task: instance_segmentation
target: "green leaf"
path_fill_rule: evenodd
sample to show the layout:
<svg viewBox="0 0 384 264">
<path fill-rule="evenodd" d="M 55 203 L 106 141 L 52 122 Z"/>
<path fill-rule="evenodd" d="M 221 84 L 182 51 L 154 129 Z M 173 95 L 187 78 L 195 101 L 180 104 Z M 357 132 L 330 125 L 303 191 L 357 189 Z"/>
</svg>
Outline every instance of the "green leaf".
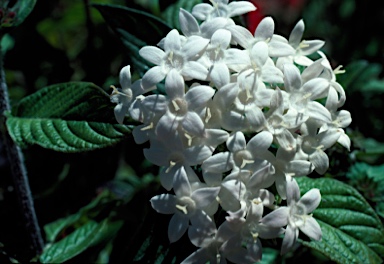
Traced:
<svg viewBox="0 0 384 264">
<path fill-rule="evenodd" d="M 317 242 L 311 241 L 312 242 L 302 241 L 303 245 L 312 248 L 321 252 L 332 260 L 338 263 L 346 264 L 357 263 L 355 264 L 366 263 L 372 264 L 377 263 L 383 263 L 379 256 L 375 254 L 372 250 L 363 243 L 356 239 L 352 237 L 347 235 L 342 231 L 327 224 L 323 222 L 318 220 L 318 222 L 322 230 L 323 236 L 321 242 Z"/>
<path fill-rule="evenodd" d="M 277 263 L 278 260 L 280 255 L 279 252 L 280 254 L 279 250 L 274 249 L 266 247 L 263 247 L 262 252 L 262 258 L 259 264 L 272 264 Z"/>
<path fill-rule="evenodd" d="M 106 209 L 111 210 L 111 203 L 115 207 L 116 203 L 121 199 L 116 197 L 107 189 L 102 192 L 94 199 L 90 203 L 83 207 L 76 213 L 63 218 L 58 219 L 55 221 L 45 225 L 44 229 L 46 236 L 47 242 L 55 242 L 58 238 L 60 234 L 68 233 L 67 230 L 68 229 L 80 226 L 90 219 L 92 219 L 98 215 L 102 210 Z M 128 189 L 132 195 L 134 192 L 134 188 Z"/>
<path fill-rule="evenodd" d="M 0 8 L 2 9 L 3 15 L 1 22 L 1 27 L 15 27 L 21 24 L 27 17 L 31 12 L 33 9 L 35 5 L 37 0 L 17 0 L 15 4 L 13 6 L 9 6 L 9 1 L 1 1 L 1 5 Z"/>
<path fill-rule="evenodd" d="M 361 150 L 356 152 L 356 156 L 358 160 L 364 161 L 370 163 L 374 163 L 381 158 L 384 157 L 384 143 L 378 141 L 372 138 L 356 137 L 357 136 L 353 137 L 353 142 L 357 147 L 361 149 Z"/>
<path fill-rule="evenodd" d="M 357 190 L 350 186 L 334 179 L 328 178 L 312 179 L 305 177 L 297 178 L 302 194 L 313 188 L 319 188 L 322 196 L 321 202 L 318 208 L 313 212 L 313 216 L 317 219 L 321 226 L 323 233 L 323 237 L 321 241 L 302 242 L 305 245 L 314 248 L 338 263 L 381 263 L 381 259 L 384 255 L 384 228 L 379 218 L 369 204 Z"/>
<path fill-rule="evenodd" d="M 12 138 L 20 147 L 25 148 L 31 145 L 38 145 L 44 148 L 67 153 L 71 153 L 87 151 L 103 148 L 111 146 L 121 141 L 131 131 L 126 126 L 113 124 L 102 123 L 83 121 L 70 121 L 58 119 L 25 118 L 13 117 L 9 117 L 6 122 L 9 131 Z"/>
<path fill-rule="evenodd" d="M 162 16 L 168 24 L 171 27 L 180 30 L 179 17 L 179 12 L 180 8 L 182 8 L 190 12 L 191 12 L 192 8 L 196 5 L 203 2 L 202 0 L 178 0 L 178 1 L 171 5 L 166 8 L 162 15 Z"/>
<path fill-rule="evenodd" d="M 37 1 L 38 0 L 18 0 L 12 9 L 16 14 L 15 18 L 13 22 L 13 26 L 17 26 L 23 22 L 32 11 Z"/>
<path fill-rule="evenodd" d="M 123 140 L 130 132 L 130 128 L 124 125 L 116 124 L 113 114 L 113 109 L 114 105 L 110 103 L 109 96 L 102 89 L 91 83 L 81 82 L 69 82 L 50 86 L 42 89 L 33 94 L 22 99 L 16 108 L 13 112 L 14 114 L 8 116 L 6 124 L 10 134 L 13 140 L 22 147 L 27 147 L 30 145 L 39 145 L 42 147 L 62 152 L 79 152 L 92 150 L 111 146 Z"/>
<path fill-rule="evenodd" d="M 108 218 L 100 222 L 93 221 L 89 221 L 85 224 L 66 237 L 56 243 L 47 246 L 40 257 L 40 261 L 43 263 L 61 263 L 74 257 L 82 252 L 88 248 L 101 242 L 109 239 L 115 235 L 117 231 L 122 227 L 123 221 L 110 221 Z"/>
<path fill-rule="evenodd" d="M 337 77 L 339 83 L 348 91 L 360 91 L 367 83 L 373 79 L 377 79 L 383 67 L 379 64 L 374 63 L 370 63 L 364 60 L 358 60 L 360 61 L 355 61 L 351 63 L 345 68 L 346 72 L 345 74 L 339 75 Z"/>
<path fill-rule="evenodd" d="M 161 39 L 165 37 L 168 32 L 173 29 L 158 18 L 148 13 L 138 10 L 126 7 L 116 5 L 100 4 L 92 4 L 102 15 L 107 23 L 115 33 L 119 36 L 123 43 L 127 48 L 134 70 L 142 77 L 151 65 L 147 61 L 140 57 L 138 52 L 141 47 L 148 45 L 156 45 Z"/>
</svg>

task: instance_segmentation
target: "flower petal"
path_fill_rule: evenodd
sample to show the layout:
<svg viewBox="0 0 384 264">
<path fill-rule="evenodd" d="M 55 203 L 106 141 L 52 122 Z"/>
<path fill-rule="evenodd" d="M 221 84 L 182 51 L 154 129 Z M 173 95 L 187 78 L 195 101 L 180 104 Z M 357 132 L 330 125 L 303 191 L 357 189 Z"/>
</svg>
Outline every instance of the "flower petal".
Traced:
<svg viewBox="0 0 384 264">
<path fill-rule="evenodd" d="M 176 210 L 176 198 L 174 195 L 168 194 L 160 194 L 162 195 L 157 195 L 151 198 L 150 201 L 152 208 L 158 212 L 158 213 L 167 214 L 174 214 Z"/>
<path fill-rule="evenodd" d="M 180 213 L 176 212 L 172 217 L 169 223 L 168 228 L 168 237 L 171 243 L 175 242 L 181 238 L 187 230 L 188 228 L 189 219 L 187 216 Z"/>
<path fill-rule="evenodd" d="M 306 218 L 305 225 L 299 227 L 301 231 L 309 237 L 315 240 L 320 240 L 322 237 L 322 233 L 321 228 L 317 221 L 312 217 L 308 217 L 310 218 Z"/>
<path fill-rule="evenodd" d="M 307 215 L 311 213 L 319 206 L 321 199 L 321 197 L 320 190 L 316 188 L 313 188 L 303 195 L 297 204 L 297 205 L 301 205 L 304 206 Z"/>
</svg>

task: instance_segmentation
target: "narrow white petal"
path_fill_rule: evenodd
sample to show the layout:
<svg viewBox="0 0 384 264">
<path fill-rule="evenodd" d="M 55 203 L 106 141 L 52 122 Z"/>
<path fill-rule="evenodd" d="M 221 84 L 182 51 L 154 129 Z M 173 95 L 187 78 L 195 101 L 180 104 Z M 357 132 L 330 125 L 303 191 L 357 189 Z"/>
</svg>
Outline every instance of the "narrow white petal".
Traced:
<svg viewBox="0 0 384 264">
<path fill-rule="evenodd" d="M 289 174 L 293 173 L 295 177 L 296 176 L 306 176 L 310 174 L 313 171 L 314 167 L 311 162 L 304 160 L 294 160 L 292 161 L 291 161 L 287 164 L 286 173 L 290 173 Z"/>
<path fill-rule="evenodd" d="M 282 148 L 287 151 L 295 151 L 296 147 L 296 141 L 294 137 L 290 131 L 286 129 L 283 129 L 281 133 L 277 135 L 276 136 L 277 141 Z"/>
<path fill-rule="evenodd" d="M 166 75 L 160 66 L 155 66 L 147 71 L 142 78 L 142 85 L 144 89 L 146 89 L 153 86 L 157 84 L 164 79 Z"/>
<path fill-rule="evenodd" d="M 309 115 L 311 117 L 320 121 L 323 121 L 327 123 L 331 123 L 332 120 L 331 115 L 328 109 L 326 109 L 323 105 L 316 101 L 309 101 L 307 105 L 307 115 Z"/>
<path fill-rule="evenodd" d="M 320 49 L 320 48 L 324 46 L 325 42 L 321 40 L 307 40 L 304 42 L 307 46 L 303 48 L 301 48 L 301 54 L 304 55 L 309 55 L 314 53 Z"/>
<path fill-rule="evenodd" d="M 321 228 L 317 221 L 312 217 L 308 217 L 310 218 L 306 218 L 305 224 L 304 226 L 300 226 L 300 230 L 309 237 L 315 240 L 321 240 L 322 236 L 322 233 Z"/>
<path fill-rule="evenodd" d="M 301 41 L 305 28 L 304 22 L 301 18 L 301 20 L 299 20 L 293 29 L 289 37 L 289 42 L 294 48 L 298 47 Z"/>
<path fill-rule="evenodd" d="M 198 23 L 191 13 L 182 8 L 180 8 L 179 15 L 179 21 L 181 30 L 185 36 L 195 35 L 199 33 L 200 31 L 199 25 Z"/>
<path fill-rule="evenodd" d="M 162 194 L 160 195 L 154 196 L 154 197 L 150 199 L 151 207 L 159 213 L 166 214 L 171 214 L 175 213 L 176 209 L 176 199 L 174 195 L 168 194 Z"/>
<path fill-rule="evenodd" d="M 215 92 L 213 88 L 209 86 L 202 85 L 200 86 L 196 86 L 191 88 L 185 95 L 185 100 L 187 101 L 188 105 L 188 109 L 192 110 L 196 110 L 207 106 L 208 101 L 211 99 Z"/>
<path fill-rule="evenodd" d="M 198 4 L 193 7 L 192 12 L 193 16 L 200 20 L 206 20 L 208 15 L 213 11 L 213 7 L 210 5 L 206 3 L 200 3 L 202 4 Z"/>
<path fill-rule="evenodd" d="M 231 33 L 229 30 L 223 29 L 218 29 L 213 35 L 211 39 L 211 45 L 216 47 L 217 46 L 218 46 L 223 50 L 227 48 L 230 44 L 231 38 Z"/>
<path fill-rule="evenodd" d="M 168 237 L 171 243 L 175 242 L 180 239 L 187 230 L 188 228 L 188 224 L 189 220 L 187 216 L 176 212 L 172 217 L 169 223 L 168 228 Z"/>
<path fill-rule="evenodd" d="M 300 198 L 300 189 L 295 179 L 290 177 L 287 177 L 287 202 L 288 206 L 292 206 L 298 202 Z"/>
<path fill-rule="evenodd" d="M 273 66 L 266 66 L 262 68 L 262 79 L 264 82 L 273 83 L 282 83 L 284 82 L 283 77 L 284 77 L 283 74 L 277 67 Z"/>
<path fill-rule="evenodd" d="M 130 67 L 129 65 L 124 67 L 120 70 L 119 79 L 120 83 L 123 90 L 126 88 L 130 88 L 131 86 L 131 78 Z"/>
<path fill-rule="evenodd" d="M 229 151 L 234 152 L 232 153 L 245 149 L 246 147 L 246 141 L 243 133 L 241 132 L 236 132 L 229 137 L 226 144 Z"/>
<path fill-rule="evenodd" d="M 203 136 L 204 128 L 204 124 L 200 117 L 197 113 L 193 112 L 188 112 L 184 117 L 182 121 L 181 120 L 181 124 L 183 128 L 188 134 L 196 136 Z"/>
<path fill-rule="evenodd" d="M 344 132 L 340 137 L 339 136 L 338 143 L 339 143 L 349 151 L 350 151 L 351 140 L 350 139 Z"/>
<path fill-rule="evenodd" d="M 184 79 L 176 69 L 172 69 L 167 75 L 165 81 L 165 89 L 167 94 L 171 100 L 175 99 L 176 98 L 184 98 L 185 90 Z"/>
<path fill-rule="evenodd" d="M 162 61 L 165 56 L 165 52 L 159 48 L 154 46 L 145 46 L 139 50 L 139 55 L 148 61 L 156 65 L 160 65 Z"/>
<path fill-rule="evenodd" d="M 291 92 L 296 91 L 300 89 L 302 83 L 300 75 L 300 73 L 297 67 L 291 64 L 284 64 L 284 70 L 283 68 L 284 76 L 284 81 L 285 87 L 288 92 Z"/>
<path fill-rule="evenodd" d="M 308 214 L 312 213 L 319 205 L 321 200 L 321 197 L 320 190 L 316 188 L 310 190 L 302 196 L 297 204 L 300 205 L 304 206 L 305 210 L 305 213 Z"/>
<path fill-rule="evenodd" d="M 203 170 L 211 172 L 215 172 L 220 173 L 228 171 L 233 167 L 233 163 L 232 156 L 230 152 L 220 152 L 207 159 L 207 160 L 203 162 L 202 166 L 201 166 Z"/>
<path fill-rule="evenodd" d="M 116 105 L 114 109 L 114 114 L 116 119 L 119 124 L 122 124 L 124 120 L 126 114 L 127 114 L 129 107 L 130 106 L 121 103 L 117 105 Z"/>
<path fill-rule="evenodd" d="M 189 78 L 200 80 L 206 80 L 208 74 L 208 70 L 201 64 L 195 61 L 188 61 L 184 66 L 182 70 L 182 75 Z"/>
<path fill-rule="evenodd" d="M 287 43 L 285 43 L 278 41 L 270 41 L 272 42 L 268 43 L 269 51 L 269 56 L 272 57 L 279 57 L 290 56 L 295 54 L 295 49 Z"/>
<path fill-rule="evenodd" d="M 314 100 L 326 97 L 328 94 L 328 90 L 330 87 L 329 81 L 322 78 L 317 78 L 310 80 L 304 84 L 301 90 L 305 95 L 309 95 L 311 100 Z"/>
<path fill-rule="evenodd" d="M 175 29 L 174 29 L 170 31 L 165 38 L 164 43 L 164 49 L 167 53 L 167 51 L 172 51 L 179 50 L 181 49 L 181 45 L 180 36 L 177 30 Z"/>
<path fill-rule="evenodd" d="M 270 17 L 265 17 L 259 24 L 256 29 L 254 35 L 256 40 L 259 41 L 264 41 L 272 38 L 274 31 L 274 22 L 272 18 Z"/>
<path fill-rule="evenodd" d="M 261 68 L 266 62 L 268 58 L 268 45 L 264 42 L 257 42 L 252 48 L 250 55 L 252 62 L 256 64 L 257 66 Z"/>
<path fill-rule="evenodd" d="M 256 8 L 251 2 L 245 1 L 234 1 L 228 4 L 228 6 L 229 12 L 228 17 L 232 17 L 248 13 L 249 12 L 256 10 Z"/>
<path fill-rule="evenodd" d="M 185 55 L 188 60 L 193 60 L 196 56 L 197 54 L 202 52 L 206 48 L 209 43 L 209 40 L 201 37 L 196 36 L 192 38 L 189 38 L 187 42 L 187 43 L 184 44 L 181 51 Z"/>
<path fill-rule="evenodd" d="M 187 149 L 184 151 L 185 159 L 185 163 L 189 165 L 190 166 L 200 165 L 201 164 L 210 157 L 212 156 L 212 151 L 210 147 L 203 145 L 201 146 L 197 146 L 191 147 Z M 191 178 L 188 173 L 188 175 L 191 182 Z"/>
<path fill-rule="evenodd" d="M 271 227 L 275 227 L 277 228 L 286 226 L 288 223 L 289 208 L 284 206 L 280 207 L 268 214 L 261 219 L 261 223 Z"/>
<path fill-rule="evenodd" d="M 219 89 L 230 82 L 230 73 L 228 67 L 225 63 L 216 63 L 214 64 L 213 64 L 209 72 L 209 76 L 210 80 L 212 80 L 215 85 L 217 89 Z"/>
<path fill-rule="evenodd" d="M 246 49 L 251 49 L 252 45 L 255 41 L 253 36 L 251 32 L 250 32 L 244 27 L 238 25 L 234 25 L 226 28 L 231 32 L 233 40 L 237 43 L 242 47 Z"/>
<path fill-rule="evenodd" d="M 183 166 L 180 166 L 178 170 L 176 172 L 173 179 L 173 189 L 177 197 L 180 198 L 185 196 L 188 197 L 191 195 L 191 188 L 190 184 L 188 180 L 187 174 Z"/>
<path fill-rule="evenodd" d="M 329 166 L 329 159 L 326 153 L 325 153 L 321 150 L 317 150 L 317 151 L 313 153 L 310 157 L 310 161 L 312 162 L 315 167 L 315 171 L 321 175 L 325 173 L 327 170 Z"/>
<path fill-rule="evenodd" d="M 288 225 L 284 236 L 282 244 L 281 253 L 282 255 L 286 253 L 295 246 L 293 245 L 295 244 L 298 237 L 299 230 L 298 229 L 293 227 L 290 225 Z"/>
<path fill-rule="evenodd" d="M 247 144 L 247 148 L 255 157 L 262 152 L 265 152 L 271 146 L 273 139 L 273 137 L 271 133 L 264 131 L 262 131 L 254 136 Z"/>
<path fill-rule="evenodd" d="M 226 55 L 225 61 L 229 68 L 237 72 L 239 72 L 243 70 L 251 64 L 250 58 L 246 51 L 233 48 L 227 50 Z"/>
<path fill-rule="evenodd" d="M 205 207 L 207 207 L 211 202 L 215 200 L 218 195 L 219 191 L 220 191 L 220 187 L 208 187 L 206 188 L 202 188 L 194 191 L 191 195 L 191 197 L 196 203 L 197 208 L 202 209 Z"/>
</svg>

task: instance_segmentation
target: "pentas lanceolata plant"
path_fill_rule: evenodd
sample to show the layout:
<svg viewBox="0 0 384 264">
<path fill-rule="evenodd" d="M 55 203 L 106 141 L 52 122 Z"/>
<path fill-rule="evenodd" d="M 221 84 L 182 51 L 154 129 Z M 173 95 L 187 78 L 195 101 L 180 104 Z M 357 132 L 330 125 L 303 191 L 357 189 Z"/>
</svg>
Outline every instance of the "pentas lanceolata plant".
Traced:
<svg viewBox="0 0 384 264">
<path fill-rule="evenodd" d="M 116 103 L 115 114 L 117 121 L 121 124 L 127 115 L 143 124 L 134 127 L 133 133 L 136 143 L 150 142 L 150 148 L 143 151 L 146 159 L 161 167 L 160 180 L 165 190 L 174 192 L 155 196 L 150 201 L 153 208 L 161 214 L 174 214 L 169 222 L 168 235 L 170 242 L 176 242 L 187 232 L 192 244 L 199 248 L 182 263 L 225 263 L 226 259 L 235 263 L 254 263 L 262 258 L 261 239 L 270 239 L 284 236 L 281 251 L 282 255 L 294 246 L 300 231 L 312 239 L 320 241 L 322 233 L 319 225 L 310 213 L 320 204 L 321 196 L 319 189 L 312 189 L 300 198 L 300 189 L 294 177 L 305 176 L 315 171 L 323 175 L 329 167 L 329 160 L 325 151 L 337 142 L 346 148 L 350 149 L 350 140 L 343 129 L 351 123 L 350 112 L 341 109 L 346 99 L 344 90 L 336 80 L 336 74 L 344 72 L 338 68 L 332 69 L 326 55 L 318 50 L 325 44 L 320 40 L 302 40 L 305 24 L 301 19 L 293 29 L 288 39 L 274 33 L 274 20 L 270 17 L 263 18 L 253 34 L 243 27 L 235 23 L 231 18 L 257 9 L 251 2 L 241 1 L 229 3 L 225 0 L 211 0 L 211 4 L 197 4 L 190 13 L 181 8 L 179 16 L 181 32 L 173 28 L 157 46 L 144 46 L 140 51 L 141 56 L 155 65 L 145 73 L 143 77 L 132 84 L 130 66 L 124 67 L 120 73 L 121 88 L 114 88 L 110 99 Z M 166 94 L 156 93 L 145 95 L 164 80 Z M 224 210 L 227 217 L 218 223 L 216 213 Z M 275 201 L 275 194 L 270 191 L 274 184 L 280 201 Z M 317 53 L 319 59 L 313 60 L 307 56 Z"/>
</svg>

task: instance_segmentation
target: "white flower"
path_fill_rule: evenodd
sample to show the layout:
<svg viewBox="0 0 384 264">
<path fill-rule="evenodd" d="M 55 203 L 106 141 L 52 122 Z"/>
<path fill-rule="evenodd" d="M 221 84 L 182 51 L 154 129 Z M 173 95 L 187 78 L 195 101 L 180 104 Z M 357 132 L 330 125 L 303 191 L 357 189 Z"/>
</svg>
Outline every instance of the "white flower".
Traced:
<svg viewBox="0 0 384 264">
<path fill-rule="evenodd" d="M 266 132 L 262 132 L 256 135 L 255 135 L 247 144 L 243 132 L 237 132 L 232 134 L 227 141 L 227 147 L 230 152 L 222 152 L 214 155 L 203 162 L 202 169 L 206 171 L 220 173 L 228 171 L 235 168 L 255 171 L 258 171 L 260 164 L 264 162 L 263 157 L 272 154 L 267 151 L 272 142 L 272 136 Z"/>
<path fill-rule="evenodd" d="M 191 182 L 199 180 L 196 175 L 190 167 L 200 164 L 205 160 L 212 155 L 211 147 L 205 146 L 193 146 L 186 149 L 183 145 L 177 133 L 175 136 L 165 143 L 162 141 L 151 139 L 151 145 L 149 149 L 144 149 L 144 156 L 151 162 L 156 165 L 165 167 L 165 169 L 160 172 L 160 180 L 163 187 L 168 190 L 172 189 L 175 177 L 180 174 L 181 169 L 182 170 L 186 171 Z"/>
<path fill-rule="evenodd" d="M 208 86 L 201 85 L 192 87 L 185 93 L 185 86 L 183 78 L 178 74 L 176 70 L 171 70 L 166 80 L 165 85 L 166 92 L 168 96 L 167 101 L 167 111 L 160 119 L 156 127 L 156 132 L 160 140 L 165 140 L 170 136 L 178 131 L 188 137 L 192 137 L 197 136 L 202 137 L 204 133 L 204 124 L 201 118 L 198 114 L 199 110 L 205 108 L 212 97 L 214 93 L 214 89 Z"/>
<path fill-rule="evenodd" d="M 195 17 L 190 13 L 184 9 L 180 8 L 179 15 L 179 21 L 181 30 L 184 36 L 188 37 L 195 36 L 199 36 L 208 39 L 210 39 L 217 30 L 226 28 L 226 27 L 234 24 L 234 22 L 225 18 L 219 17 L 214 18 L 204 22 L 199 25 Z"/>
<path fill-rule="evenodd" d="M 209 20 L 213 18 L 220 17 L 229 18 L 247 13 L 256 10 L 256 7 L 251 3 L 247 1 L 234 1 L 228 4 L 229 0 L 210 0 L 211 5 L 204 3 L 198 4 L 194 6 L 192 10 L 192 14 L 198 19 L 203 20 Z"/>
<path fill-rule="evenodd" d="M 129 108 L 136 98 L 138 96 L 142 94 L 156 88 L 152 86 L 148 86 L 145 90 L 142 86 L 141 80 L 138 80 L 131 84 L 131 78 L 130 67 L 129 65 L 122 68 L 119 75 L 120 79 L 121 88 L 117 88 L 114 86 L 110 86 L 114 89 L 110 97 L 112 103 L 118 103 L 114 109 L 115 117 L 118 123 L 122 124 L 125 116 L 128 112 Z"/>
<path fill-rule="evenodd" d="M 223 29 L 219 29 L 213 34 L 209 45 L 206 50 L 204 54 L 198 61 L 203 64 L 209 69 L 209 73 L 208 77 L 215 85 L 218 89 L 230 82 L 230 72 L 226 63 L 226 51 L 229 46 L 231 39 L 231 33 L 227 30 Z"/>
<path fill-rule="evenodd" d="M 272 96 L 270 104 L 270 109 L 265 115 L 266 120 L 265 125 L 265 129 L 271 133 L 274 137 L 278 144 L 283 148 L 288 151 L 295 151 L 296 147 L 296 141 L 293 135 L 289 129 L 292 129 L 300 126 L 302 121 L 298 123 L 298 119 L 297 117 L 298 113 L 292 109 L 289 109 L 285 114 L 284 100 L 282 91 L 278 88 L 276 88 L 275 92 Z"/>
<path fill-rule="evenodd" d="M 299 135 L 297 140 L 299 148 L 296 154 L 296 159 L 302 159 L 309 160 L 314 166 L 317 173 L 321 174 L 325 173 L 329 166 L 329 159 L 325 151 L 325 150 L 329 148 L 336 143 L 342 133 L 341 130 L 326 130 L 318 133 L 319 126 L 316 121 L 311 120 L 304 124 L 303 124 L 300 130 L 302 134 L 300 137 Z"/>
<path fill-rule="evenodd" d="M 275 181 L 275 185 L 278 192 L 282 199 L 286 199 L 286 192 L 287 178 L 288 180 L 292 177 L 299 176 L 306 176 L 310 174 L 315 168 L 312 163 L 306 160 L 301 160 L 295 159 L 295 152 L 291 152 L 287 151 L 280 147 L 277 151 L 275 160 L 271 161 L 272 164 L 275 170 L 275 175 L 274 173 Z"/>
<path fill-rule="evenodd" d="M 293 177 L 287 184 L 287 206 L 283 206 L 270 213 L 261 219 L 261 222 L 268 226 L 275 227 L 282 227 L 287 226 L 281 249 L 281 254 L 284 254 L 292 248 L 297 240 L 299 234 L 299 230 L 306 234 L 309 237 L 315 240 L 320 240 L 322 236 L 321 228 L 315 219 L 313 218 L 311 213 L 318 207 L 321 197 L 319 189 L 312 189 L 300 198 L 300 189 Z"/>
<path fill-rule="evenodd" d="M 165 214 L 174 214 L 169 223 L 168 232 L 168 236 L 171 243 L 177 241 L 185 232 L 188 228 L 189 220 L 193 222 L 195 226 L 199 227 L 200 225 L 204 226 L 206 219 L 206 213 L 203 211 L 204 207 L 208 206 L 217 196 L 220 190 L 220 187 L 210 187 L 198 189 L 192 192 L 190 184 L 185 171 L 182 167 L 180 173 L 174 180 L 174 191 L 176 195 L 167 194 L 157 195 L 150 200 L 152 206 L 157 212 Z"/>
<path fill-rule="evenodd" d="M 168 33 L 164 40 L 164 51 L 159 48 L 152 46 L 146 46 L 140 49 L 139 53 L 146 60 L 156 65 L 145 73 L 142 79 L 142 83 L 143 87 L 150 87 L 162 81 L 173 68 L 177 73 L 187 79 L 196 78 L 194 79 L 205 80 L 208 72 L 206 68 L 199 63 L 195 61 L 198 58 L 196 56 L 205 49 L 209 42 L 209 40 L 197 36 L 188 39 L 185 43 L 182 43 L 181 37 L 176 29 L 174 29 Z"/>
<path fill-rule="evenodd" d="M 288 107 L 295 109 L 299 113 L 298 118 L 301 122 L 305 121 L 309 117 L 318 120 L 322 122 L 331 122 L 331 115 L 328 109 L 318 102 L 313 100 L 325 98 L 329 91 L 330 85 L 328 81 L 322 78 L 315 78 L 303 83 L 298 68 L 291 64 L 285 64 L 283 70 L 285 79 L 284 80 L 285 88 L 289 95 L 289 100 L 290 106 Z"/>
<path fill-rule="evenodd" d="M 295 50 L 289 45 L 287 40 L 283 37 L 279 35 L 274 34 L 274 27 L 275 27 L 273 19 L 270 17 L 266 17 L 261 20 L 254 33 L 254 35 L 245 28 L 238 25 L 233 25 L 226 28 L 231 31 L 234 41 L 247 50 L 250 51 L 256 43 L 261 42 L 265 42 L 268 46 L 268 51 L 267 55 L 271 57 L 279 57 L 291 55 L 295 54 Z"/>
<path fill-rule="evenodd" d="M 295 50 L 295 54 L 290 56 L 284 57 L 279 58 L 276 64 L 279 68 L 283 68 L 284 63 L 291 63 L 296 62 L 295 63 L 300 65 L 307 66 L 311 65 L 314 62 L 306 56 L 312 54 L 321 48 L 325 43 L 324 41 L 320 40 L 301 40 L 305 29 L 304 23 L 302 18 L 295 26 L 291 33 L 289 37 L 289 43 Z"/>
</svg>

